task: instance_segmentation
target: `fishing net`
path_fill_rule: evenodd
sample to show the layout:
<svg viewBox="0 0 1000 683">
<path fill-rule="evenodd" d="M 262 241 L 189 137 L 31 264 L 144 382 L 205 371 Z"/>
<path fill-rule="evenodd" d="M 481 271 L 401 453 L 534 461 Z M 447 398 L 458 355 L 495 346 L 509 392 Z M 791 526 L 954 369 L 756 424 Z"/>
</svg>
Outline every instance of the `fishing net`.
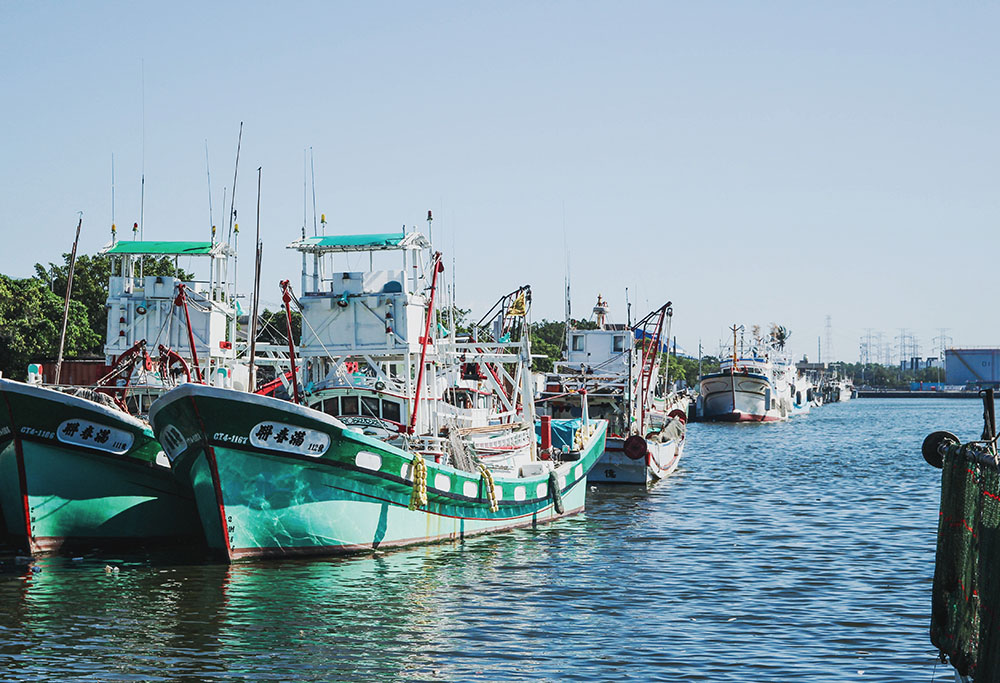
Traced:
<svg viewBox="0 0 1000 683">
<path fill-rule="evenodd" d="M 468 472 L 474 472 L 478 471 L 479 461 L 474 455 L 469 453 L 457 429 L 450 429 L 448 435 L 450 450 L 450 465 L 457 469 Z"/>
<path fill-rule="evenodd" d="M 933 582 L 932 615 L 930 632 L 932 643 L 944 654 L 959 673 L 976 681 L 1000 682 L 1000 544 L 1000 475 L 995 465 L 973 457 L 969 447 L 952 448 L 944 457 L 942 471 L 942 489 L 935 573 Z"/>
<path fill-rule="evenodd" d="M 70 388 L 62 389 L 63 393 L 88 400 L 116 410 L 122 410 L 111 397 L 106 394 L 84 387 L 72 387 Z"/>
</svg>

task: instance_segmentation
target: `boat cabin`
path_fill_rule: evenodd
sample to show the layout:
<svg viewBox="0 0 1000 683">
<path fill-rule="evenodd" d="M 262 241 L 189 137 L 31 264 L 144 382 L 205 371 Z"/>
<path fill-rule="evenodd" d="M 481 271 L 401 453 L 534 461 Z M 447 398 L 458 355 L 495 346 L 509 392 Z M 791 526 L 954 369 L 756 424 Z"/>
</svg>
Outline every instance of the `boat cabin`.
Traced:
<svg viewBox="0 0 1000 683">
<path fill-rule="evenodd" d="M 304 359 L 365 354 L 419 354 L 426 304 L 423 283 L 425 265 L 420 262 L 418 251 L 429 249 L 430 244 L 421 233 L 394 233 L 303 238 L 287 246 L 302 253 L 304 264 L 310 254 L 314 260 L 312 277 L 303 270 L 301 303 L 303 314 L 303 324 L 300 353 Z M 348 268 L 337 269 L 339 255 L 342 266 L 350 266 L 352 261 L 366 261 L 373 266 L 374 255 L 380 252 L 396 252 L 400 259 L 400 268 L 362 271 Z M 311 379 L 322 379 L 314 372 Z"/>
<path fill-rule="evenodd" d="M 608 324 L 604 329 L 588 330 L 570 330 L 567 335 L 566 360 L 560 364 L 562 371 L 605 375 L 627 373 L 629 354 L 633 348 L 634 342 L 631 332 L 624 324 Z"/>
<path fill-rule="evenodd" d="M 234 288 L 227 281 L 229 259 L 236 254 L 228 244 L 219 242 L 181 241 L 127 241 L 121 240 L 108 245 L 99 253 L 112 259 L 111 275 L 109 279 L 107 333 L 104 351 L 109 366 L 141 340 L 145 340 L 147 352 L 155 356 L 160 344 L 176 352 L 190 365 L 192 357 L 188 326 L 189 318 L 195 349 L 205 376 L 216 384 L 232 382 L 227 366 L 231 366 L 237 355 L 233 343 L 236 337 L 236 300 Z M 175 265 L 187 265 L 179 262 L 181 257 L 194 257 L 207 262 L 207 279 L 194 279 L 183 282 L 177 277 L 144 275 L 143 257 L 173 257 Z M 175 304 L 181 283 L 186 287 L 187 311 Z"/>
</svg>

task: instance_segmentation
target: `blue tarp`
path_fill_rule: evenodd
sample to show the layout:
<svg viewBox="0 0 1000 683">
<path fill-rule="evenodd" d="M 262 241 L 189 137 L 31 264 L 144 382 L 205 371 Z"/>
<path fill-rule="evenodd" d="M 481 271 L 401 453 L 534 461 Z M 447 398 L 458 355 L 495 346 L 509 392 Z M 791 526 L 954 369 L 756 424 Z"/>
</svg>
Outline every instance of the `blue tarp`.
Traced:
<svg viewBox="0 0 1000 683">
<path fill-rule="evenodd" d="M 565 451 L 573 450 L 574 435 L 582 425 L 582 419 L 577 418 L 575 419 L 553 419 L 551 422 L 552 442 L 552 446 Z M 536 438 L 537 443 L 541 443 L 541 422 L 537 420 L 535 424 Z"/>
</svg>

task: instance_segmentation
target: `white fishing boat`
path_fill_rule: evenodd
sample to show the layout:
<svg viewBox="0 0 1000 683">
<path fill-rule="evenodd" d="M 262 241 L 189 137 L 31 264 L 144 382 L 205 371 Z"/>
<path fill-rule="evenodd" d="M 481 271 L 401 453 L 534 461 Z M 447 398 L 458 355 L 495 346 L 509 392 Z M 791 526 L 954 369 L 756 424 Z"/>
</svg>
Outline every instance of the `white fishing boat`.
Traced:
<svg viewBox="0 0 1000 683">
<path fill-rule="evenodd" d="M 750 345 L 739 344 L 736 336 L 744 328 L 733 326 L 733 345 L 730 354 L 721 362 L 719 371 L 705 376 L 700 381 L 699 413 L 702 419 L 716 421 L 757 422 L 785 420 L 794 412 L 794 402 L 791 388 L 795 370 L 784 354 L 784 343 L 788 336 L 787 330 L 776 326 L 767 337 L 761 335 L 756 327 Z"/>
<path fill-rule="evenodd" d="M 809 413 L 811 408 L 822 404 L 817 402 L 819 394 L 818 388 L 813 380 L 809 377 L 808 373 L 791 371 L 792 377 L 789 390 L 791 398 L 793 415 L 804 415 Z"/>
<path fill-rule="evenodd" d="M 855 389 L 852 381 L 848 378 L 835 375 L 828 379 L 825 388 L 826 401 L 831 403 L 842 402 L 846 402 L 852 399 L 855 394 Z"/>
<path fill-rule="evenodd" d="M 580 417 L 582 410 L 581 396 L 585 396 L 590 416 L 608 420 L 609 432 L 604 452 L 587 479 L 590 483 L 648 485 L 671 474 L 677 467 L 685 444 L 688 396 L 668 390 L 668 378 L 660 374 L 663 346 L 669 338 L 672 309 L 670 301 L 653 311 L 634 326 L 607 322 L 608 304 L 599 296 L 593 311 L 596 318 L 596 329 L 567 329 L 565 360 L 555 364 L 554 372 L 546 376 L 544 389 L 539 398 L 539 412 L 558 418 Z"/>
</svg>

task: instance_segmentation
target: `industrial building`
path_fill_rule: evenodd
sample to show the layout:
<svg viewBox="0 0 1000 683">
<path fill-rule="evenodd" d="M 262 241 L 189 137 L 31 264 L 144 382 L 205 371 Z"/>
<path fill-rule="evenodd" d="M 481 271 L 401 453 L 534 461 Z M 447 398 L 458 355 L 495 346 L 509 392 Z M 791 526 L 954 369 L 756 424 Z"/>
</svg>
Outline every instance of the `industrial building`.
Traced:
<svg viewBox="0 0 1000 683">
<path fill-rule="evenodd" d="M 949 348 L 945 350 L 946 382 L 950 385 L 976 385 L 982 387 L 1000 387 L 1000 348 Z"/>
</svg>

